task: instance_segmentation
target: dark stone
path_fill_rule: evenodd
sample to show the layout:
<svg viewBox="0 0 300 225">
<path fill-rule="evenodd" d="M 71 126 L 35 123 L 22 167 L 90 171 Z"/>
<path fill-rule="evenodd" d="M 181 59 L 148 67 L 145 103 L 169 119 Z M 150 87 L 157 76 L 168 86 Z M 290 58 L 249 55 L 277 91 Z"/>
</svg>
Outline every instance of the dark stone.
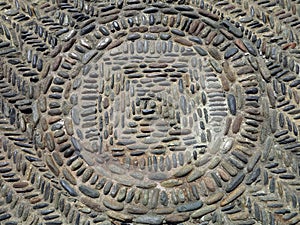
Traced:
<svg viewBox="0 0 300 225">
<path fill-rule="evenodd" d="M 60 180 L 60 183 L 62 186 L 70 195 L 75 197 L 78 196 L 77 192 L 75 191 L 73 187 L 71 187 L 71 186 L 68 182 L 64 180 Z"/>
<path fill-rule="evenodd" d="M 202 201 L 197 201 L 195 202 L 186 204 L 178 206 L 177 209 L 178 212 L 184 212 L 193 211 L 198 209 L 202 207 L 203 204 Z"/>
<path fill-rule="evenodd" d="M 92 198 L 98 198 L 100 195 L 100 193 L 96 190 L 85 185 L 80 185 L 79 188 L 80 191 L 85 195 Z"/>
</svg>

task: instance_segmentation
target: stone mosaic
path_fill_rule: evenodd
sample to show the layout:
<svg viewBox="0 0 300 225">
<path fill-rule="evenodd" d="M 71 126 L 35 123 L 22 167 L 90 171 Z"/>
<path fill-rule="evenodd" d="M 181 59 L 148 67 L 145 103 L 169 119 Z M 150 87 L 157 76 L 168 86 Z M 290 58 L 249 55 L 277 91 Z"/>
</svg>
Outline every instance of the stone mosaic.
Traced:
<svg viewBox="0 0 300 225">
<path fill-rule="evenodd" d="M 295 0 L 230 0 L 226 1 L 190 0 L 110 0 L 0 0 L 0 224 L 9 225 L 25 224 L 42 225 L 74 224 L 79 225 L 99 224 L 110 225 L 148 224 L 155 225 L 165 224 L 286 225 L 300 224 L 300 141 L 299 137 L 300 115 L 300 79 L 299 72 L 300 2 Z"/>
</svg>

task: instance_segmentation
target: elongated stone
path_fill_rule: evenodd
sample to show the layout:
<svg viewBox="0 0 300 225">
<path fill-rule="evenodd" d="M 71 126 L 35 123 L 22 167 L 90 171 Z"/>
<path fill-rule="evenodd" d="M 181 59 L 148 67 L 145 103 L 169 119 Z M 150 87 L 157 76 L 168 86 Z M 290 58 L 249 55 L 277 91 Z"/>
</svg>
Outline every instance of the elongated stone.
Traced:
<svg viewBox="0 0 300 225">
<path fill-rule="evenodd" d="M 241 38 L 243 35 L 242 31 L 238 28 L 234 26 L 235 25 L 231 23 L 227 20 L 225 20 L 221 23 L 227 28 L 228 31 L 234 35 L 239 38 Z"/>
<path fill-rule="evenodd" d="M 234 47 L 230 48 L 228 48 L 225 53 L 224 56 L 225 59 L 228 59 L 233 56 L 238 52 L 238 49 Z"/>
<path fill-rule="evenodd" d="M 187 180 L 188 182 L 192 182 L 196 180 L 205 174 L 205 172 L 201 170 L 197 169 L 193 170 L 187 177 Z"/>
<path fill-rule="evenodd" d="M 168 188 L 170 188 L 181 185 L 182 183 L 183 185 L 183 181 L 178 179 L 171 179 L 161 182 L 161 186 Z"/>
<path fill-rule="evenodd" d="M 104 37 L 104 38 L 100 40 L 100 41 L 96 47 L 97 49 L 102 50 L 106 48 L 112 41 L 113 40 L 109 37 Z"/>
<path fill-rule="evenodd" d="M 246 180 L 246 184 L 249 185 L 253 183 L 254 181 L 255 183 L 255 180 L 259 177 L 261 173 L 261 169 L 259 167 L 255 169 L 249 174 L 249 176 Z"/>
<path fill-rule="evenodd" d="M 239 132 L 240 130 L 243 119 L 242 115 L 237 115 L 232 124 L 232 132 L 235 134 Z"/>
<path fill-rule="evenodd" d="M 225 190 L 227 191 L 225 192 L 230 192 L 236 189 L 236 188 L 243 180 L 245 176 L 246 175 L 242 172 L 239 173 L 235 176 L 237 177 L 234 177 L 228 185 Z"/>
<path fill-rule="evenodd" d="M 57 176 L 59 175 L 60 171 L 57 164 L 54 162 L 53 158 L 49 155 L 47 155 L 46 158 L 46 162 L 51 171 Z"/>
<path fill-rule="evenodd" d="M 72 196 L 76 197 L 78 195 L 74 188 L 72 187 L 71 186 L 68 182 L 64 180 L 60 180 L 60 183 L 65 190 Z"/>
<path fill-rule="evenodd" d="M 191 214 L 191 217 L 194 219 L 200 218 L 206 215 L 207 214 L 212 212 L 216 210 L 217 208 L 217 206 L 215 205 L 209 205 L 211 206 L 206 206 L 198 210 L 197 210 Z"/>
<path fill-rule="evenodd" d="M 248 40 L 247 39 L 243 39 L 243 42 L 250 54 L 255 55 L 253 56 L 257 56 L 257 52 L 255 48 L 252 43 Z"/>
<path fill-rule="evenodd" d="M 218 193 L 212 194 L 205 199 L 205 203 L 208 205 L 214 204 L 215 203 L 219 201 L 223 198 L 224 194 L 219 192 Z"/>
<path fill-rule="evenodd" d="M 140 223 L 145 224 L 158 225 L 162 223 L 164 218 L 163 216 L 153 215 L 140 215 L 142 216 L 138 216 L 132 220 L 136 223 Z"/>
<path fill-rule="evenodd" d="M 170 214 L 165 217 L 165 221 L 168 223 L 174 224 L 175 223 L 181 223 L 187 221 L 189 218 L 189 213 L 178 213 L 176 214 Z"/>
<path fill-rule="evenodd" d="M 130 215 L 127 214 L 114 211 L 108 211 L 107 214 L 110 218 L 115 219 L 119 221 L 126 222 L 128 222 L 132 221 L 133 217 L 134 216 Z"/>
<path fill-rule="evenodd" d="M 202 48 L 198 46 L 194 46 L 194 48 L 198 54 L 202 56 L 206 56 L 208 54 L 207 51 L 206 51 Z"/>
<path fill-rule="evenodd" d="M 177 211 L 180 212 L 184 212 L 193 211 L 202 207 L 203 204 L 202 201 L 197 201 L 195 202 L 186 204 L 182 205 L 181 204 L 178 208 L 177 206 Z"/>
<path fill-rule="evenodd" d="M 96 50 L 92 50 L 83 55 L 82 60 L 83 63 L 86 64 L 94 57 L 97 55 L 98 51 Z"/>
<path fill-rule="evenodd" d="M 117 201 L 111 198 L 107 197 L 106 197 L 101 201 L 103 201 L 103 205 L 108 208 L 112 210 L 119 211 L 120 211 L 124 208 L 124 204 Z"/>
<path fill-rule="evenodd" d="M 230 193 L 224 198 L 223 199 L 221 202 L 221 206 L 224 206 L 235 200 L 237 198 L 242 194 L 243 194 L 246 189 L 245 185 L 242 185 L 240 186 Z"/>
<path fill-rule="evenodd" d="M 80 191 L 85 195 L 92 198 L 98 198 L 100 195 L 98 191 L 89 187 L 85 185 L 80 185 L 79 188 Z"/>
<path fill-rule="evenodd" d="M 236 100 L 234 95 L 230 94 L 227 96 L 227 98 L 228 106 L 231 114 L 234 115 L 236 115 L 237 109 L 236 104 Z"/>
<path fill-rule="evenodd" d="M 176 177 L 181 177 L 185 176 L 193 170 L 193 166 L 191 165 L 187 165 L 185 166 L 184 166 L 178 170 L 177 171 L 174 175 Z"/>
</svg>

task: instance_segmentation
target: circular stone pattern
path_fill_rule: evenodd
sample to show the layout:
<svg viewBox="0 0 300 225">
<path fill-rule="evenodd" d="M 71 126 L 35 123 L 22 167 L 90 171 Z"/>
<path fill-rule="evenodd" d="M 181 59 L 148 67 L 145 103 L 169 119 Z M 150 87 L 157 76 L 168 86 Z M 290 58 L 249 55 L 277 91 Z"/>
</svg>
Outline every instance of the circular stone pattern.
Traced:
<svg viewBox="0 0 300 225">
<path fill-rule="evenodd" d="M 244 178 L 244 173 L 236 174 L 244 165 L 228 156 L 235 154 L 239 160 L 246 158 L 243 147 L 238 147 L 245 137 L 238 132 L 244 132 L 242 125 L 246 115 L 240 110 L 246 107 L 243 93 L 246 87 L 236 85 L 238 75 L 242 80 L 242 75 L 253 72 L 242 51 L 246 46 L 257 54 L 255 48 L 246 38 L 235 43 L 231 40 L 233 34 L 242 36 L 242 31 L 231 23 L 219 21 L 219 15 L 186 6 L 170 6 L 158 3 L 140 12 L 135 11 L 135 16 L 125 19 L 127 8 L 136 8 L 138 4 L 129 5 L 119 9 L 119 19 L 104 23 L 100 20 L 94 31 L 75 42 L 69 51 L 69 58 L 80 59 L 81 63 L 68 84 L 72 89 L 65 103 L 71 107 L 66 115 L 69 137 L 78 159 L 71 163 L 70 168 L 84 177 L 86 170 L 93 174 L 102 178 L 90 186 L 83 184 L 79 188 L 79 192 L 91 198 L 103 198 L 102 206 L 108 210 L 122 211 L 128 220 L 146 222 L 153 220 L 162 222 L 165 214 L 180 216 L 182 220 L 196 219 L 214 210 L 214 204 L 223 198 L 222 190 L 224 181 L 228 183 L 227 192 L 233 191 Z M 203 205 L 201 195 L 211 193 L 215 194 L 206 198 L 208 210 Z M 240 67 L 236 74 L 233 69 L 230 59 Z M 260 114 L 260 107 L 253 105 L 256 111 Z M 246 144 L 252 146 L 253 137 Z M 168 217 L 167 221 L 172 221 L 172 217 Z"/>
<path fill-rule="evenodd" d="M 110 51 L 104 53 L 88 72 L 77 80 L 81 85 L 76 92 L 79 97 L 78 103 L 71 111 L 74 127 L 73 141 L 87 163 L 101 171 L 105 168 L 105 164 L 109 164 L 110 176 L 119 175 L 121 169 L 125 175 L 125 162 L 132 162 L 136 168 L 128 169 L 134 178 L 142 170 L 150 180 L 164 180 L 171 177 L 173 169 L 185 165 L 204 157 L 204 155 L 220 135 L 224 134 L 224 118 L 229 114 L 225 94 L 217 75 L 209 62 L 209 56 L 200 56 L 194 49 L 169 41 L 138 40 L 134 41 L 127 41 Z M 118 171 L 114 170 L 118 167 Z"/>
<path fill-rule="evenodd" d="M 0 27 L 0 188 L 0 199 L 4 206 L 0 206 L 0 223 L 5 225 L 22 224 L 74 224 L 78 225 L 99 224 L 225 224 L 300 224 L 299 207 L 299 150 L 300 89 L 299 68 L 299 2 L 286 0 L 282 1 L 208 1 L 198 0 L 182 1 L 120 0 L 116 1 L 54 0 L 29 2 L 25 1 L 0 2 L 0 12 L 3 23 Z"/>
</svg>

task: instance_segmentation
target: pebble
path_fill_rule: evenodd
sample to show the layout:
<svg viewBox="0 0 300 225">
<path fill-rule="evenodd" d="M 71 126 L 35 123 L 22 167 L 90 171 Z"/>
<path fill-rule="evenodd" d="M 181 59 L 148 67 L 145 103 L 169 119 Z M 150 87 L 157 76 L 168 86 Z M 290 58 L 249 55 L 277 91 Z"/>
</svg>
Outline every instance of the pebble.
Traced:
<svg viewBox="0 0 300 225">
<path fill-rule="evenodd" d="M 214 204 L 222 199 L 224 195 L 224 194 L 219 192 L 217 193 L 212 194 L 205 199 L 205 203 L 208 205 Z"/>
<path fill-rule="evenodd" d="M 238 48 L 240 48 L 243 52 L 247 52 L 247 49 L 241 39 L 236 39 L 234 42 Z"/>
<path fill-rule="evenodd" d="M 82 63 L 85 64 L 86 64 L 93 58 L 97 55 L 98 51 L 96 50 L 92 50 L 90 51 L 89 51 L 83 55 L 82 59 Z"/>
<path fill-rule="evenodd" d="M 192 171 L 194 167 L 191 165 L 187 165 L 182 167 L 178 170 L 177 171 L 176 173 L 175 171 L 174 177 L 178 178 L 181 177 L 185 176 L 191 172 Z"/>
<path fill-rule="evenodd" d="M 171 37 L 171 35 L 167 33 L 161 33 L 160 35 L 160 39 L 165 40 L 169 40 Z"/>
<path fill-rule="evenodd" d="M 53 151 L 55 149 L 55 145 L 54 138 L 52 134 L 52 133 L 47 132 L 45 136 L 47 146 L 50 151 Z"/>
<path fill-rule="evenodd" d="M 80 35 L 82 35 L 82 36 L 87 34 L 94 30 L 96 26 L 94 25 L 96 24 L 90 24 L 84 27 L 80 30 Z"/>
<path fill-rule="evenodd" d="M 218 49 L 214 47 L 210 47 L 209 49 L 208 47 L 208 51 L 211 56 L 215 59 L 217 60 L 221 60 L 222 58 L 220 53 Z"/>
<path fill-rule="evenodd" d="M 71 111 L 71 116 L 74 123 L 74 124 L 79 125 L 80 121 L 79 110 L 77 107 L 73 107 Z"/>
<path fill-rule="evenodd" d="M 215 14 L 211 13 L 208 11 L 201 8 L 199 8 L 197 9 L 199 14 L 205 17 L 207 17 L 211 19 L 212 20 L 217 21 L 219 20 L 219 16 Z"/>
<path fill-rule="evenodd" d="M 172 29 L 171 32 L 172 33 L 176 35 L 184 37 L 185 35 L 186 34 L 182 31 L 177 29 Z"/>
<path fill-rule="evenodd" d="M 79 188 L 80 191 L 85 195 L 92 198 L 98 198 L 100 195 L 100 193 L 96 190 L 89 187 L 85 185 L 80 185 Z"/>
<path fill-rule="evenodd" d="M 164 191 L 162 191 L 160 195 L 160 202 L 163 206 L 167 206 L 169 202 L 168 196 L 166 192 Z"/>
<path fill-rule="evenodd" d="M 119 211 L 123 210 L 124 206 L 124 204 L 114 200 L 114 199 L 107 197 L 105 197 L 102 201 L 104 206 L 112 210 Z"/>
<path fill-rule="evenodd" d="M 272 148 L 273 144 L 272 145 L 273 141 L 272 139 L 269 135 L 266 139 L 263 149 L 262 154 L 261 161 L 264 162 L 266 161 L 269 155 Z"/>
<path fill-rule="evenodd" d="M 236 77 L 234 73 L 232 72 L 231 67 L 227 61 L 226 61 L 222 64 L 223 66 L 223 67 L 225 74 L 226 78 L 231 82 L 234 82 L 236 79 Z"/>
<path fill-rule="evenodd" d="M 183 38 L 177 37 L 178 38 L 174 38 L 174 41 L 182 45 L 188 46 L 189 47 L 193 45 L 193 43 Z"/>
<path fill-rule="evenodd" d="M 162 182 L 161 181 L 161 186 L 166 188 L 170 188 L 181 185 L 182 183 L 183 185 L 183 181 L 178 179 L 168 179 L 170 180 L 166 180 Z"/>
<path fill-rule="evenodd" d="M 168 179 L 169 177 L 167 174 L 163 173 L 155 172 L 157 173 L 152 173 L 148 175 L 148 177 L 150 180 L 154 180 L 159 181 Z"/>
<path fill-rule="evenodd" d="M 62 186 L 70 195 L 75 197 L 78 196 L 77 192 L 74 190 L 68 182 L 64 180 L 60 180 L 60 183 Z"/>
<path fill-rule="evenodd" d="M 73 175 L 69 170 L 70 169 L 64 168 L 63 167 L 62 171 L 65 178 L 66 179 L 71 183 L 71 184 L 76 185 L 77 183 L 76 179 Z"/>
<path fill-rule="evenodd" d="M 227 49 L 224 54 L 224 58 L 227 59 L 228 59 L 233 56 L 238 52 L 238 49 L 234 47 L 231 47 Z"/>
<path fill-rule="evenodd" d="M 60 172 L 60 171 L 57 165 L 54 161 L 52 157 L 50 155 L 46 155 L 45 160 L 49 168 L 54 174 L 56 176 L 58 176 Z"/>
<path fill-rule="evenodd" d="M 216 72 L 221 73 L 222 73 L 222 69 L 223 70 L 219 63 L 215 60 L 213 59 L 209 59 L 209 61 L 211 65 L 215 70 Z"/>
<path fill-rule="evenodd" d="M 234 158 L 236 158 L 242 162 L 242 163 L 246 164 L 248 163 L 248 159 L 247 156 L 244 155 L 242 151 L 241 151 L 234 150 L 230 153 L 236 157 Z"/>
<path fill-rule="evenodd" d="M 151 196 L 152 196 L 149 202 L 149 205 L 151 209 L 153 209 L 157 208 L 159 195 L 160 190 L 156 188 L 152 190 Z"/>
<path fill-rule="evenodd" d="M 198 46 L 193 46 L 193 47 L 200 56 L 206 56 L 208 54 L 207 51 L 206 51 L 202 48 Z"/>
<path fill-rule="evenodd" d="M 102 38 L 96 47 L 98 50 L 102 50 L 106 48 L 112 41 L 111 37 L 106 37 Z"/>
<path fill-rule="evenodd" d="M 134 218 L 133 221 L 136 223 L 148 224 L 153 225 L 158 225 L 162 224 L 162 223 L 164 219 L 164 217 L 162 216 L 157 215 L 153 215 L 147 214 L 149 215 L 141 215 Z"/>
<path fill-rule="evenodd" d="M 103 35 L 108 36 L 110 34 L 108 30 L 106 30 L 108 29 L 103 26 L 99 26 L 99 30 Z"/>
<path fill-rule="evenodd" d="M 177 209 L 178 212 L 184 212 L 193 211 L 198 209 L 202 207 L 203 203 L 200 201 L 196 201 L 196 202 L 185 204 L 178 206 Z"/>
<path fill-rule="evenodd" d="M 187 221 L 189 218 L 189 214 L 187 213 L 177 213 L 175 214 L 171 214 L 166 216 L 165 219 L 166 222 L 172 224 L 181 223 Z"/>
<path fill-rule="evenodd" d="M 247 212 L 239 212 L 229 215 L 229 218 L 233 221 L 241 220 L 245 220 L 249 218 L 249 213 Z"/>
<path fill-rule="evenodd" d="M 107 213 L 106 213 L 110 218 L 120 221 L 124 222 L 128 222 L 132 221 L 133 217 L 134 216 L 130 215 L 114 211 L 107 211 Z"/>
<path fill-rule="evenodd" d="M 261 152 L 257 152 L 251 159 L 248 164 L 247 167 L 247 171 L 250 172 L 254 169 L 255 165 L 257 164 L 261 157 Z"/>
<path fill-rule="evenodd" d="M 125 170 L 121 167 L 115 164 L 112 163 L 108 165 L 109 170 L 113 173 L 118 174 L 120 175 L 125 174 Z"/>
<path fill-rule="evenodd" d="M 208 177 L 204 177 L 202 178 L 205 185 L 208 190 L 212 192 L 215 192 L 216 190 L 215 182 L 212 178 Z"/>
<path fill-rule="evenodd" d="M 224 169 L 232 176 L 235 176 L 238 172 L 236 168 L 234 168 L 230 163 L 229 164 L 227 160 L 223 160 L 221 164 Z"/>
<path fill-rule="evenodd" d="M 225 39 L 224 35 L 220 34 L 219 34 L 214 38 L 213 43 L 214 44 L 212 45 L 217 46 L 223 43 Z"/>
<path fill-rule="evenodd" d="M 87 168 L 83 173 L 82 178 L 82 182 L 85 183 L 90 179 L 94 172 L 94 169 L 92 168 Z"/>
<path fill-rule="evenodd" d="M 221 202 L 221 205 L 222 207 L 230 203 L 240 196 L 242 194 L 243 194 L 246 189 L 246 187 L 242 184 L 225 197 Z"/>
<path fill-rule="evenodd" d="M 253 170 L 253 172 L 249 174 L 248 178 L 247 178 L 246 183 L 247 185 L 251 185 L 254 181 L 255 183 L 255 181 L 261 173 L 261 172 L 260 168 L 255 168 L 257 169 Z"/>
<path fill-rule="evenodd" d="M 65 128 L 68 135 L 72 136 L 74 133 L 72 121 L 70 118 L 65 118 L 64 121 Z"/>
<path fill-rule="evenodd" d="M 197 210 L 191 214 L 191 218 L 195 219 L 200 218 L 204 216 L 209 213 L 211 213 L 217 209 L 217 206 L 215 205 L 209 205 L 211 206 L 206 206 L 198 210 Z"/>
<path fill-rule="evenodd" d="M 204 175 L 206 173 L 203 171 L 198 169 L 194 169 L 187 177 L 188 178 L 186 178 L 188 182 L 192 182 L 198 179 Z"/>
<path fill-rule="evenodd" d="M 237 109 L 236 104 L 236 100 L 234 95 L 230 94 L 228 94 L 227 97 L 227 101 L 230 112 L 232 115 L 236 115 L 236 111 Z"/>
<path fill-rule="evenodd" d="M 270 80 L 271 76 L 270 70 L 267 67 L 264 63 L 259 60 L 257 62 L 258 65 L 258 69 L 260 73 L 264 79 L 265 80 L 268 82 Z"/>
<path fill-rule="evenodd" d="M 235 135 L 236 134 L 240 131 L 240 129 L 243 119 L 242 115 L 237 115 L 232 124 L 232 131 Z"/>
<path fill-rule="evenodd" d="M 244 180 L 245 174 L 242 172 L 241 172 L 237 174 L 231 181 L 227 186 L 225 190 L 227 192 L 231 192 L 237 188 L 237 186 L 239 186 L 242 182 Z"/>
<path fill-rule="evenodd" d="M 245 46 L 251 55 L 252 54 L 253 56 L 257 56 L 257 52 L 255 48 L 249 40 L 245 39 L 242 40 Z"/>
<path fill-rule="evenodd" d="M 162 215 L 170 214 L 174 212 L 174 209 L 169 207 L 160 207 L 151 211 L 155 214 Z"/>
<path fill-rule="evenodd" d="M 241 29 L 240 29 L 236 27 L 231 23 L 227 20 L 223 20 L 222 25 L 224 25 L 227 30 L 235 36 L 239 38 L 243 37 L 243 33 L 242 33 Z"/>
<path fill-rule="evenodd" d="M 193 37 L 189 37 L 189 40 L 196 43 L 200 45 L 204 43 L 202 41 L 199 37 L 191 36 Z"/>
</svg>

